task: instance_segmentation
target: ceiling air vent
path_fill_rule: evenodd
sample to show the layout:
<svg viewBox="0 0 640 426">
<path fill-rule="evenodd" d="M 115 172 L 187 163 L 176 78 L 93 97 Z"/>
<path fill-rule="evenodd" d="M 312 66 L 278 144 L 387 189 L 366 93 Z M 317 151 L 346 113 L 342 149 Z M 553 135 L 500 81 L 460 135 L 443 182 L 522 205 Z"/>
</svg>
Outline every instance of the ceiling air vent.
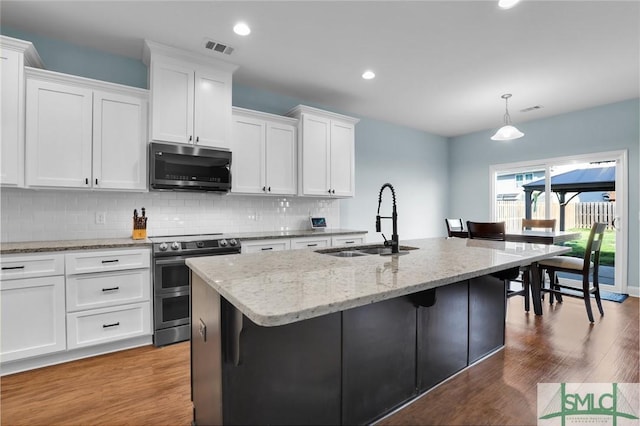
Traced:
<svg viewBox="0 0 640 426">
<path fill-rule="evenodd" d="M 536 105 L 531 107 L 530 107 L 520 110 L 520 112 L 528 112 L 536 110 L 541 109 L 544 107 L 540 105 Z"/>
<path fill-rule="evenodd" d="M 233 48 L 222 43 L 211 40 L 206 40 L 205 44 L 205 48 L 216 52 L 223 53 L 229 55 L 233 52 Z"/>
</svg>

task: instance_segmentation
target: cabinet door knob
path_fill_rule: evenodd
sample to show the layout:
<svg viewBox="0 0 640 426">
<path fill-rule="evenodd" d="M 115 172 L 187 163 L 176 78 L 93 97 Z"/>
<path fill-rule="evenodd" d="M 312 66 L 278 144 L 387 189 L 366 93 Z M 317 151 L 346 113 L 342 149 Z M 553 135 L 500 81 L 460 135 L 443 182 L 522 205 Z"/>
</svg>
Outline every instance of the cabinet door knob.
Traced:
<svg viewBox="0 0 640 426">
<path fill-rule="evenodd" d="M 331 194 L 331 189 L 330 190 L 329 188 L 328 193 Z"/>
<path fill-rule="evenodd" d="M 263 186 L 262 190 L 264 191 L 262 192 L 266 192 L 266 186 Z"/>
<path fill-rule="evenodd" d="M 268 187 L 268 191 L 271 192 L 271 187 Z"/>
<path fill-rule="evenodd" d="M 85 184 L 88 185 L 89 183 L 89 182 L 88 178 L 85 178 Z"/>
<path fill-rule="evenodd" d="M 192 135 L 190 135 L 189 137 L 189 141 L 190 143 L 193 139 Z"/>
<path fill-rule="evenodd" d="M 95 184 L 98 185 L 98 180 L 97 177 L 95 180 Z"/>
<path fill-rule="evenodd" d="M 194 143 L 198 144 L 199 142 L 199 136 L 196 137 L 196 142 Z"/>
<path fill-rule="evenodd" d="M 331 193 L 334 194 L 335 194 L 335 189 L 331 190 Z"/>
</svg>

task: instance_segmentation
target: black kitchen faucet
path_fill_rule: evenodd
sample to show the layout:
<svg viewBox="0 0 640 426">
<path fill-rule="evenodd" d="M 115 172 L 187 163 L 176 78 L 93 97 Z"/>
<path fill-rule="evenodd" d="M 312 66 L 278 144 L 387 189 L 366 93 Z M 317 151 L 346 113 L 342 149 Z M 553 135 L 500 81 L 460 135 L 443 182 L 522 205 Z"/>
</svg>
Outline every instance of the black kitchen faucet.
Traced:
<svg viewBox="0 0 640 426">
<path fill-rule="evenodd" d="M 384 246 L 391 246 L 392 253 L 399 253 L 399 239 L 397 229 L 397 220 L 396 197 L 395 192 L 393 186 L 389 183 L 385 183 L 381 188 L 379 194 L 379 200 L 377 213 L 376 220 L 376 232 L 381 232 L 381 225 L 380 220 L 384 218 L 385 219 L 392 219 L 393 227 L 393 232 L 392 237 L 390 241 L 382 234 L 384 241 Z M 382 200 L 382 196 L 383 190 L 388 187 L 391 190 L 393 199 L 393 208 L 391 217 L 380 217 L 380 208 Z"/>
</svg>

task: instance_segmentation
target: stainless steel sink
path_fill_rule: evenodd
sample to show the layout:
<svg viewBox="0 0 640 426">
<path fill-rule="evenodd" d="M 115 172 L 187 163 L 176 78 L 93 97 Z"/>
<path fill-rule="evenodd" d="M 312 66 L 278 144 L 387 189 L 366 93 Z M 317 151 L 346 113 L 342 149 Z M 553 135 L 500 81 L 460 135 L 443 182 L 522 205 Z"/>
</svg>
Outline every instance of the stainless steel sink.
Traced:
<svg viewBox="0 0 640 426">
<path fill-rule="evenodd" d="M 357 257 L 371 255 L 378 255 L 387 256 L 392 255 L 391 248 L 383 245 L 365 245 L 361 246 L 340 247 L 316 250 L 317 253 L 325 254 L 336 257 Z M 417 247 L 405 246 L 399 246 L 400 253 L 396 253 L 399 255 L 408 254 L 410 250 L 418 249 Z"/>
<path fill-rule="evenodd" d="M 334 252 L 322 253 L 325 254 L 330 255 L 336 257 L 354 257 L 365 256 L 368 254 L 357 251 L 347 250 L 349 251 L 338 251 Z"/>
</svg>

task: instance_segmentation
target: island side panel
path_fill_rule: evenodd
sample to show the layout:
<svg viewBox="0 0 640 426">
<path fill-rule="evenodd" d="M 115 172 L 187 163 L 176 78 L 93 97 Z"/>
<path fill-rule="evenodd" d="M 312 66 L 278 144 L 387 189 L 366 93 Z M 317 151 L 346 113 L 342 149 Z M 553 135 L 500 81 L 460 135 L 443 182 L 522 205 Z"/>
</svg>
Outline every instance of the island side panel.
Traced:
<svg viewBox="0 0 640 426">
<path fill-rule="evenodd" d="M 343 368 L 342 375 L 343 410 L 342 425 L 368 424 L 415 396 L 416 392 L 416 308 L 409 297 L 400 297 L 352 309 L 343 312 L 343 344 L 342 348 Z"/>
<path fill-rule="evenodd" d="M 504 281 L 490 275 L 470 279 L 469 284 L 469 365 L 494 351 L 504 346 L 505 338 L 506 303 L 506 289 Z"/>
<path fill-rule="evenodd" d="M 226 337 L 227 329 L 223 327 L 223 352 L 228 352 L 224 346 L 231 345 L 237 347 L 237 355 L 223 361 L 223 412 L 224 424 L 243 424 L 258 425 L 263 424 L 294 425 L 319 424 L 330 425 L 340 424 L 341 389 L 341 313 L 336 313 L 281 326 L 271 327 L 258 326 L 246 317 L 241 315 L 230 303 L 222 299 L 223 320 L 242 317 L 241 330 L 237 341 L 238 324 L 232 332 L 233 336 Z"/>
<path fill-rule="evenodd" d="M 418 308 L 418 333 L 417 364 L 418 386 L 419 392 L 424 392 L 466 367 L 468 360 L 468 281 L 463 281 L 431 290 L 434 296 L 431 301 Z"/>
<path fill-rule="evenodd" d="M 198 275 L 191 273 L 191 369 L 192 399 L 194 408 L 193 417 L 194 425 L 219 425 L 223 423 L 222 410 L 222 365 L 220 312 L 221 298 L 218 293 L 203 281 Z"/>
</svg>

